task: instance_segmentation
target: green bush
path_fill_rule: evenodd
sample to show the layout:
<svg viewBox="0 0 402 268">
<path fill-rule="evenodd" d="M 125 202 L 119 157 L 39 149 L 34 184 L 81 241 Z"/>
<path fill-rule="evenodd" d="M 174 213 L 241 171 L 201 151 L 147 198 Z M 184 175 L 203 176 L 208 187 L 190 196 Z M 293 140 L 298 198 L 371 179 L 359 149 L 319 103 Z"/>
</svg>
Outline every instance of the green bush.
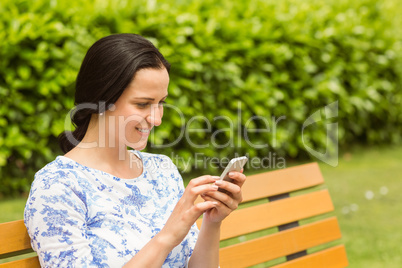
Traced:
<svg viewBox="0 0 402 268">
<path fill-rule="evenodd" d="M 232 157 L 235 153 L 261 157 L 272 151 L 282 156 L 303 158 L 307 156 L 301 134 L 302 125 L 308 117 L 328 104 L 338 101 L 339 145 L 344 148 L 355 142 L 368 144 L 401 142 L 402 120 L 401 66 L 402 50 L 398 0 L 389 0 L 378 3 L 374 0 L 345 1 L 262 1 L 157 1 L 97 1 L 93 4 L 86 1 L 17 1 L 5 0 L 0 3 L 0 161 L 1 195 L 14 195 L 28 190 L 34 173 L 61 152 L 58 148 L 56 136 L 64 130 L 64 122 L 67 112 L 73 107 L 74 81 L 85 52 L 94 41 L 110 33 L 133 32 L 149 38 L 172 64 L 168 103 L 180 108 L 186 118 L 184 126 L 176 111 L 167 106 L 163 123 L 150 138 L 148 151 L 181 156 L 186 160 L 200 152 L 207 157 Z M 306 130 L 305 139 L 308 145 L 323 151 L 326 147 L 325 121 Z M 208 127 L 205 122 L 193 117 L 203 114 L 211 123 L 211 133 L 187 132 L 193 143 L 210 145 L 203 148 L 195 148 L 183 137 L 171 148 L 156 148 L 174 141 L 185 130 Z M 269 144 L 269 148 L 253 149 L 244 139 L 243 131 L 253 128 L 266 128 L 266 122 L 270 128 L 269 132 L 249 133 L 250 140 L 255 144 Z M 230 124 L 223 117 L 231 118 L 234 132 L 242 134 L 233 136 L 233 144 L 220 148 L 212 147 L 211 139 L 222 145 L 231 140 Z M 278 123 L 276 131 L 271 128 L 280 116 L 287 116 Z M 239 104 L 242 108 L 240 119 L 238 115 Z M 178 161 L 179 168 L 184 168 L 183 162 Z M 195 161 L 192 157 L 190 163 L 194 167 Z M 212 137 L 214 130 L 220 133 Z"/>
</svg>

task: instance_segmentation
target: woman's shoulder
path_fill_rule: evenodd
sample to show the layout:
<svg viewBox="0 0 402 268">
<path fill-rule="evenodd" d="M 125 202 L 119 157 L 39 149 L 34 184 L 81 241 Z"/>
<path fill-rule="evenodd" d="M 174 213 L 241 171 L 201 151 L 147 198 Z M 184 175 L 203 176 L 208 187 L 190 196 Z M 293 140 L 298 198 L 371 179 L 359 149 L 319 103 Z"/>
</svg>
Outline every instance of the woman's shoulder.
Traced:
<svg viewBox="0 0 402 268">
<path fill-rule="evenodd" d="M 64 156 L 57 156 L 55 159 L 47 164 L 35 173 L 33 185 L 31 186 L 37 185 L 41 185 L 47 188 L 52 185 L 60 183 L 64 185 L 74 184 L 77 178 L 81 176 L 81 172 L 79 172 L 79 168 L 77 167 L 77 163 L 70 161 Z"/>
<path fill-rule="evenodd" d="M 58 171 L 67 172 L 67 173 L 72 171 L 77 168 L 75 167 L 73 162 L 71 161 L 66 161 L 65 157 L 63 156 L 57 156 L 55 159 L 47 164 L 38 171 L 36 172 L 35 176 L 39 176 L 45 174 L 53 173 Z"/>
</svg>

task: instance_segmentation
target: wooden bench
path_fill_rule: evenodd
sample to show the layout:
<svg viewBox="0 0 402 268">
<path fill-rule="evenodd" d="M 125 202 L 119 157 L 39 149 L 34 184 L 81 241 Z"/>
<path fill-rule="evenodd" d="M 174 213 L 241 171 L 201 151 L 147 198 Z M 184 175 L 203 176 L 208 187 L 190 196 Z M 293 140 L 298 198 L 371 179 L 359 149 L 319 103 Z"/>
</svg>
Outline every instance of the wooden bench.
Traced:
<svg viewBox="0 0 402 268">
<path fill-rule="evenodd" d="M 221 245 L 223 240 L 231 239 L 236 244 L 220 248 L 220 268 L 226 268 L 247 267 L 263 263 L 265 268 L 270 265 L 265 262 L 278 260 L 283 262 L 271 267 L 282 268 L 302 267 L 311 268 L 347 267 L 348 263 L 344 245 L 336 245 L 308 255 L 306 250 L 341 238 L 341 234 L 336 217 L 330 217 L 314 221 L 313 217 L 333 211 L 334 209 L 328 190 L 324 189 L 316 189 L 311 187 L 322 185 L 324 181 L 317 162 L 294 167 L 248 176 L 243 188 L 243 203 L 250 204 L 231 213 L 222 223 L 221 234 Z M 246 235 L 252 233 L 257 234 L 257 238 L 241 242 L 233 237 L 240 237 L 244 241 Z M 303 194 L 288 195 L 294 191 L 311 188 Z M 303 225 L 299 225 L 299 221 L 308 218 L 313 221 Z M 269 228 L 268 234 L 253 233 Z M 201 227 L 202 218 L 196 223 Z M 261 202 L 249 202 L 259 200 Z"/>
<path fill-rule="evenodd" d="M 222 224 L 221 241 L 236 238 L 245 239 L 245 235 L 266 229 L 271 234 L 263 235 L 257 234 L 258 238 L 253 239 L 220 248 L 220 267 L 225 268 L 246 267 L 285 257 L 287 261 L 272 267 L 279 268 L 304 267 L 346 267 L 348 263 L 344 246 L 338 245 L 310 254 L 306 254 L 306 250 L 341 238 L 341 234 L 336 217 L 331 217 L 298 226 L 300 220 L 327 213 L 334 210 L 329 194 L 325 188 L 298 195 L 290 196 L 289 193 L 323 184 L 324 180 L 317 164 L 313 163 L 290 168 L 248 176 L 247 181 L 243 187 L 243 200 L 244 206 L 233 212 Z M 0 224 L 0 259 L 32 252 L 30 245 L 30 240 L 22 220 Z M 38 257 L 30 257 L 21 260 L 0 264 L 0 268 L 9 267 L 40 267 Z M 261 200 L 255 205 L 251 204 L 256 200 Z M 202 218 L 197 223 L 200 227 Z"/>
<path fill-rule="evenodd" d="M 25 226 L 23 220 L 19 220 L 17 221 L 8 222 L 4 223 L 0 223 L 0 260 L 3 259 L 16 256 L 22 256 L 27 253 L 33 252 L 30 243 L 30 237 L 29 237 Z M 1 268 L 11 267 L 16 268 L 40 268 L 40 264 L 37 256 L 33 257 L 30 257 L 15 261 L 0 264 Z"/>
</svg>

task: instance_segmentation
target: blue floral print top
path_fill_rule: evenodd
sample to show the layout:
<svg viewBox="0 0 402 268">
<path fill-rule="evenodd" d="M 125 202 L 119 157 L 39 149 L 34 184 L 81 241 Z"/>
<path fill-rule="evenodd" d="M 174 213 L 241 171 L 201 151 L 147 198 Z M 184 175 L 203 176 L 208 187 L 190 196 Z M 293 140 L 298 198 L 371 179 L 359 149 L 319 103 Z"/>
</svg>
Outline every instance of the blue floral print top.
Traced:
<svg viewBox="0 0 402 268">
<path fill-rule="evenodd" d="M 132 150 L 143 162 L 143 172 L 139 177 L 132 179 L 121 179 L 105 172 L 84 166 L 64 156 L 59 156 L 36 173 L 27 202 L 24 216 L 32 247 L 38 254 L 42 267 L 121 267 L 127 262 L 153 237 L 162 229 L 184 191 L 183 181 L 176 167 L 168 156 L 147 153 Z M 198 231 L 195 223 L 185 239 L 170 252 L 162 267 L 186 267 L 196 242 Z"/>
</svg>

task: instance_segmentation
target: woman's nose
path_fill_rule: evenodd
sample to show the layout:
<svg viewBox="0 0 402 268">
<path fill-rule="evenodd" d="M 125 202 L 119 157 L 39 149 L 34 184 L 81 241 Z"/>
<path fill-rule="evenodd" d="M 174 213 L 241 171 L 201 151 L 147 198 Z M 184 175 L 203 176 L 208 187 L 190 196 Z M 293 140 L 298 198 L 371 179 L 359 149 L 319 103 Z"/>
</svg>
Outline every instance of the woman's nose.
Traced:
<svg viewBox="0 0 402 268">
<path fill-rule="evenodd" d="M 163 109 L 161 106 L 157 105 L 151 105 L 151 110 L 150 114 L 147 118 L 147 121 L 151 124 L 155 126 L 159 126 L 161 124 L 162 120 L 162 113 L 161 109 Z"/>
</svg>

